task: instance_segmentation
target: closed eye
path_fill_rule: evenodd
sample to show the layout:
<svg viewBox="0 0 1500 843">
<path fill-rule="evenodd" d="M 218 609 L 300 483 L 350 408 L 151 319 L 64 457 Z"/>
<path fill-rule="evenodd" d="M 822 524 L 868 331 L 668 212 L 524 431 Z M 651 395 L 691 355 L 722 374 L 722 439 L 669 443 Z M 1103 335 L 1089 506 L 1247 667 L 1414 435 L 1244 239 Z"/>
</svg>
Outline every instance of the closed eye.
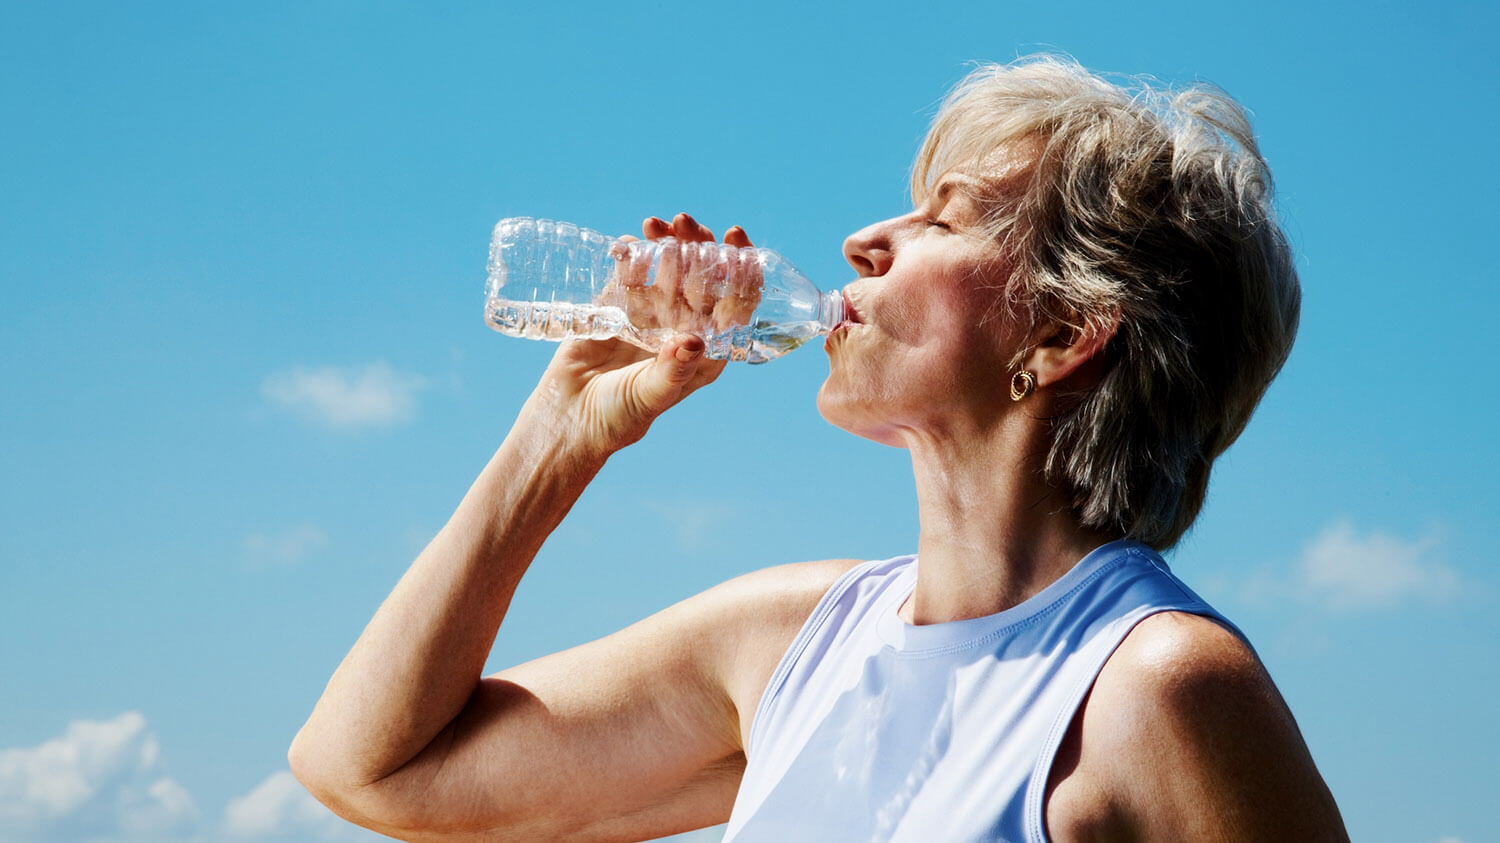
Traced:
<svg viewBox="0 0 1500 843">
<path fill-rule="evenodd" d="M 936 227 L 945 230 L 951 230 L 951 226 L 938 220 L 930 219 L 926 221 L 929 226 Z"/>
</svg>

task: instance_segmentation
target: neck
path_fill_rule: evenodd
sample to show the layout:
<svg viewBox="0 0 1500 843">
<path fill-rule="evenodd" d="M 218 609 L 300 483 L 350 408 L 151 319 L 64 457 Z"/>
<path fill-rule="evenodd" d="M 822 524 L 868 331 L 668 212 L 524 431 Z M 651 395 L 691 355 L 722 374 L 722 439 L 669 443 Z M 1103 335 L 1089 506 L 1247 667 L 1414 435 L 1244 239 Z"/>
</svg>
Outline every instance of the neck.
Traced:
<svg viewBox="0 0 1500 843">
<path fill-rule="evenodd" d="M 1060 577 L 1092 549 L 1116 537 L 1082 527 L 1064 495 L 1043 481 L 1045 446 L 1040 422 L 1014 413 L 1010 422 L 998 425 L 986 435 L 956 437 L 908 436 L 906 443 L 912 459 L 920 515 L 919 576 L 915 591 L 900 612 L 908 623 L 927 624 L 985 616 L 1018 605 Z"/>
</svg>

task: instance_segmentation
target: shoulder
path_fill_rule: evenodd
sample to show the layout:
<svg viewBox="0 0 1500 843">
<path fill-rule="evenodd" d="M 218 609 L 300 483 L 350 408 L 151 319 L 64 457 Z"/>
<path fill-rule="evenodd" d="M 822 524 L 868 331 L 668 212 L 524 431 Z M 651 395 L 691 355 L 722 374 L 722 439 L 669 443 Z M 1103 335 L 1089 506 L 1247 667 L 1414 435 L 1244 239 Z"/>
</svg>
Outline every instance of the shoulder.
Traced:
<svg viewBox="0 0 1500 843">
<path fill-rule="evenodd" d="M 703 669 L 727 694 L 737 712 L 742 742 L 748 736 L 751 718 L 776 667 L 819 602 L 842 576 L 864 560 L 834 559 L 777 566 L 742 575 L 699 594 L 679 606 L 693 615 L 690 625 L 699 631 L 697 650 L 706 661 Z"/>
<path fill-rule="evenodd" d="M 1246 642 L 1230 630 L 1210 617 L 1177 612 L 1162 612 L 1144 619 L 1130 632 L 1104 666 L 1096 683 L 1096 691 L 1120 693 L 1178 713 L 1192 713 L 1202 702 L 1225 702 L 1220 697 L 1231 693 L 1236 697 L 1246 692 L 1261 702 L 1285 709 L 1266 670 Z"/>
<path fill-rule="evenodd" d="M 1344 839 L 1343 826 L 1330 793 L 1319 775 L 1291 713 L 1258 657 L 1238 635 L 1208 617 L 1166 611 L 1143 620 L 1124 640 L 1102 669 L 1070 732 L 1075 770 L 1108 816 L 1144 839 Z"/>
<path fill-rule="evenodd" d="M 755 638 L 758 630 L 792 625 L 794 635 L 818 603 L 839 578 L 864 561 L 854 559 L 836 559 L 782 565 L 758 570 L 733 578 L 690 599 L 698 611 L 711 617 L 716 625 L 727 632 Z"/>
</svg>

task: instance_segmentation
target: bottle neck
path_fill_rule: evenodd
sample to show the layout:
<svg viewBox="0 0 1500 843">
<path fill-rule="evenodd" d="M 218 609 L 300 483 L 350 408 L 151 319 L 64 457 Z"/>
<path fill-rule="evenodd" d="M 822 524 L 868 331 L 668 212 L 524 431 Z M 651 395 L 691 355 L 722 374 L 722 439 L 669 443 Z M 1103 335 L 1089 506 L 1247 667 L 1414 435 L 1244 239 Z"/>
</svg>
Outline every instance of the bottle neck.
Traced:
<svg viewBox="0 0 1500 843">
<path fill-rule="evenodd" d="M 845 302 L 842 291 L 837 289 L 831 291 L 821 292 L 819 298 L 819 310 L 818 321 L 821 333 L 828 333 L 845 320 Z"/>
</svg>

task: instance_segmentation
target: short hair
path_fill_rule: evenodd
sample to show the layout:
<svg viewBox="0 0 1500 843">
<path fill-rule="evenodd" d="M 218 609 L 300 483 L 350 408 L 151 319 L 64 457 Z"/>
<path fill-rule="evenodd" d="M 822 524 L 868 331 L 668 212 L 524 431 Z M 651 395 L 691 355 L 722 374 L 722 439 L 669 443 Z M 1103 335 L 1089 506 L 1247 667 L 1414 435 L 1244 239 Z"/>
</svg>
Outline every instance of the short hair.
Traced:
<svg viewBox="0 0 1500 843">
<path fill-rule="evenodd" d="M 1175 544 L 1193 523 L 1204 502 L 1212 463 L 1236 439 L 1290 352 L 1299 320 L 1300 288 L 1289 245 L 1274 216 L 1271 174 L 1258 149 L 1246 111 L 1223 91 L 1201 83 L 1177 91 L 1140 78 L 1115 86 L 1069 59 L 1038 55 L 1007 65 L 983 65 L 970 72 L 946 97 L 915 161 L 911 190 L 918 206 L 944 172 L 981 169 L 987 159 L 1025 141 L 1039 150 L 1020 190 L 975 198 L 985 210 L 986 229 L 1006 245 L 1014 268 L 998 301 L 1030 334 L 1051 321 L 1078 331 L 1117 328 L 1103 352 L 1107 368 L 1099 383 L 1069 396 L 1052 420 L 1045 478 L 1067 490 L 1082 524 L 1124 535 L 1163 550 Z"/>
</svg>

